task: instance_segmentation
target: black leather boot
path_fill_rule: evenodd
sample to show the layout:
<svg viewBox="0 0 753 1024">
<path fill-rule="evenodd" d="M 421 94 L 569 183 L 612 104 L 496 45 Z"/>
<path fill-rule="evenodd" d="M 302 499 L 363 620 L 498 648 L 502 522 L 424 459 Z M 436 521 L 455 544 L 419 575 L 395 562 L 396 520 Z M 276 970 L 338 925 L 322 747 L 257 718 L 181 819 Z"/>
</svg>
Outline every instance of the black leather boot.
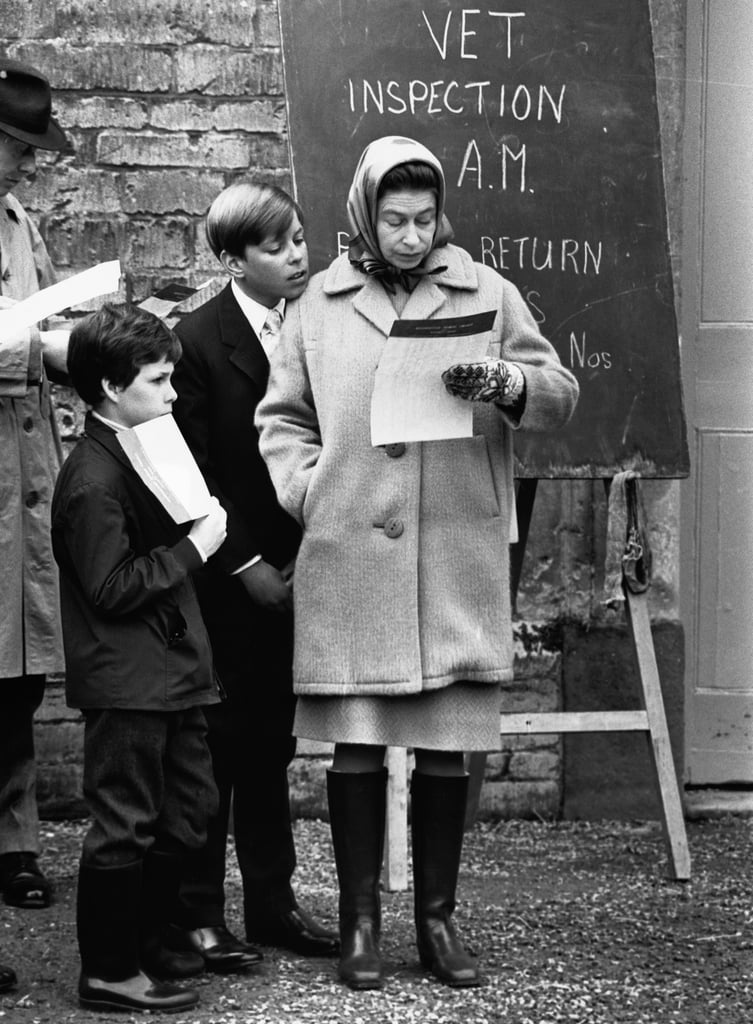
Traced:
<svg viewBox="0 0 753 1024">
<path fill-rule="evenodd" d="M 179 855 L 159 850 L 150 850 L 143 862 L 140 946 L 141 963 L 146 972 L 162 979 L 181 979 L 203 974 L 205 967 L 204 959 L 197 950 L 171 948 L 167 941 L 168 930 L 176 909 L 181 878 L 183 861 Z"/>
<path fill-rule="evenodd" d="M 108 868 L 99 868 L 82 865 L 79 871 L 77 898 L 77 930 L 81 961 L 81 973 L 79 981 L 79 997 L 82 1007 L 96 1011 L 119 1010 L 151 1010 L 166 1013 L 179 1012 L 195 1006 L 199 999 L 197 992 L 156 981 L 141 969 L 139 949 L 139 924 L 142 884 L 142 862 L 137 861 L 127 865 Z"/>
<path fill-rule="evenodd" d="M 411 823 L 414 878 L 414 894 L 417 943 L 421 964 L 443 982 L 454 987 L 478 986 L 481 982 L 476 960 L 467 953 L 457 936 L 451 918 L 455 905 L 455 897 L 462 844 L 468 785 L 468 776 L 446 777 L 426 775 L 413 772 L 411 789 Z"/>
<path fill-rule="evenodd" d="M 382 768 L 379 772 L 358 773 L 326 772 L 330 821 L 339 887 L 339 918 L 341 953 L 338 975 L 349 987 L 356 990 L 381 988 L 382 982 L 382 964 L 379 946 L 381 923 L 380 880 L 384 840 L 387 770 Z"/>
</svg>

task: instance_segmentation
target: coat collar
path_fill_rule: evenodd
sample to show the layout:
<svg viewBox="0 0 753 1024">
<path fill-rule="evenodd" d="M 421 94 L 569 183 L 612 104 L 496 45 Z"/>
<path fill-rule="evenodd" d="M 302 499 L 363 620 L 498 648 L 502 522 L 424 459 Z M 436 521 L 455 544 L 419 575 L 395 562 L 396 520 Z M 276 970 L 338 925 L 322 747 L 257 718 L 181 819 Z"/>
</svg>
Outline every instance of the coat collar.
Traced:
<svg viewBox="0 0 753 1024">
<path fill-rule="evenodd" d="M 268 361 L 260 342 L 239 305 L 229 283 L 217 297 L 218 327 L 221 343 L 231 350 L 228 354 L 229 360 L 263 389 L 266 387 L 269 369 Z"/>
<path fill-rule="evenodd" d="M 431 252 L 426 262 L 427 270 L 442 267 L 446 268 L 437 274 L 422 278 L 408 300 L 400 319 L 426 319 L 435 314 L 446 302 L 445 288 L 472 291 L 478 290 L 478 276 L 473 262 L 467 251 L 452 245 L 447 245 Z M 346 253 L 336 259 L 325 273 L 323 290 L 326 295 L 336 295 L 354 292 L 353 307 L 387 336 L 398 316 L 383 285 L 377 279 L 369 277 L 351 265 Z"/>
<path fill-rule="evenodd" d="M 85 418 L 84 429 L 84 434 L 102 446 L 119 462 L 126 467 L 131 468 L 131 463 L 117 439 L 117 431 L 110 427 L 88 411 Z"/>
</svg>

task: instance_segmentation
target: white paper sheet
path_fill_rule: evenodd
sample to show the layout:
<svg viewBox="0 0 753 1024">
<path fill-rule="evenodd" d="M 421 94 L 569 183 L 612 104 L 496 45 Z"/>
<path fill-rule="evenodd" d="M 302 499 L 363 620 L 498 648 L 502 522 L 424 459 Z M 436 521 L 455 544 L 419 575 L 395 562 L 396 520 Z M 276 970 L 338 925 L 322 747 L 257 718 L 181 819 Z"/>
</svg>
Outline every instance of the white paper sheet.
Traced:
<svg viewBox="0 0 753 1024">
<path fill-rule="evenodd" d="M 487 356 L 489 344 L 488 333 L 460 337 L 422 338 L 389 336 L 377 368 L 371 406 L 371 440 L 373 446 L 402 442 L 427 441 L 471 436 L 473 429 L 473 402 L 450 395 L 446 390 L 440 374 L 455 363 L 480 361 Z"/>
<path fill-rule="evenodd" d="M 120 269 L 119 259 L 95 266 L 46 288 L 16 303 L 12 308 L 0 310 L 0 336 L 6 332 L 10 334 L 32 326 L 42 320 L 70 307 L 102 295 L 117 292 L 119 287 Z"/>
<path fill-rule="evenodd" d="M 205 515 L 209 510 L 211 499 L 207 486 L 189 448 L 172 415 L 168 414 L 146 422 L 129 429 L 118 432 L 117 437 L 130 462 L 145 484 L 159 500 L 176 523 L 184 523 Z"/>
</svg>

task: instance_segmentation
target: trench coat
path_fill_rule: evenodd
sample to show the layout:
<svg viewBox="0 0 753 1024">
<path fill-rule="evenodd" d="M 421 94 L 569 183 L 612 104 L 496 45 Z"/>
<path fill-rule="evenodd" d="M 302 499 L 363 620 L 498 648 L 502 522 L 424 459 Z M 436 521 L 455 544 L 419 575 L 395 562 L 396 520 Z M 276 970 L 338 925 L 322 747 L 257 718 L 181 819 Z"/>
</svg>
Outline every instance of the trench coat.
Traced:
<svg viewBox="0 0 753 1024">
<path fill-rule="evenodd" d="M 513 492 L 512 434 L 515 429 L 554 430 L 565 423 L 574 409 L 579 386 L 539 331 L 518 290 L 491 269 L 475 263 L 466 251 L 450 245 L 431 252 L 426 267 L 445 269 L 421 278 L 401 314 L 404 319 L 444 318 L 497 310 L 487 355 L 516 362 L 525 373 L 527 398 L 521 420 L 513 423 L 497 406 L 474 402 L 473 437 L 373 448 L 370 441 L 370 406 L 375 370 L 396 314 L 382 283 L 357 271 L 344 255 L 315 277 L 304 295 L 288 307 L 281 341 L 273 355 L 267 394 L 256 412 L 261 448 L 283 507 L 305 528 L 295 571 L 295 690 L 308 695 L 404 695 L 443 687 L 460 680 L 497 684 L 512 678 L 512 641 L 508 553 Z"/>
<path fill-rule="evenodd" d="M 42 364 L 36 328 L 10 338 L 0 335 L 0 566 L 0 679 L 62 671 L 64 667 L 62 647 L 57 570 L 53 558 L 50 539 L 50 504 L 59 463 L 49 386 Z M 0 198 L 0 294 L 19 301 L 54 282 L 54 271 L 42 239 L 18 201 L 10 194 Z M 33 383 L 28 383 L 31 355 L 32 364 Z"/>
</svg>

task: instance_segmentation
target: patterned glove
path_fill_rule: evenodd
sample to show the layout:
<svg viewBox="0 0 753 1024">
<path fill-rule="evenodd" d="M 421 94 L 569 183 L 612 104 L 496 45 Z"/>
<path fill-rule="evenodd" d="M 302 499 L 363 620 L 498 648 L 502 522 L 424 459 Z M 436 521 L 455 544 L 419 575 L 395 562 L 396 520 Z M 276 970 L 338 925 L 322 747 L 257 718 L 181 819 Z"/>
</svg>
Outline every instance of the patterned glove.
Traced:
<svg viewBox="0 0 753 1024">
<path fill-rule="evenodd" d="M 453 365 L 441 374 L 448 393 L 472 401 L 492 402 L 505 407 L 517 405 L 523 395 L 525 384 L 524 376 L 518 365 L 500 360 L 487 360 L 487 361 Z"/>
</svg>

